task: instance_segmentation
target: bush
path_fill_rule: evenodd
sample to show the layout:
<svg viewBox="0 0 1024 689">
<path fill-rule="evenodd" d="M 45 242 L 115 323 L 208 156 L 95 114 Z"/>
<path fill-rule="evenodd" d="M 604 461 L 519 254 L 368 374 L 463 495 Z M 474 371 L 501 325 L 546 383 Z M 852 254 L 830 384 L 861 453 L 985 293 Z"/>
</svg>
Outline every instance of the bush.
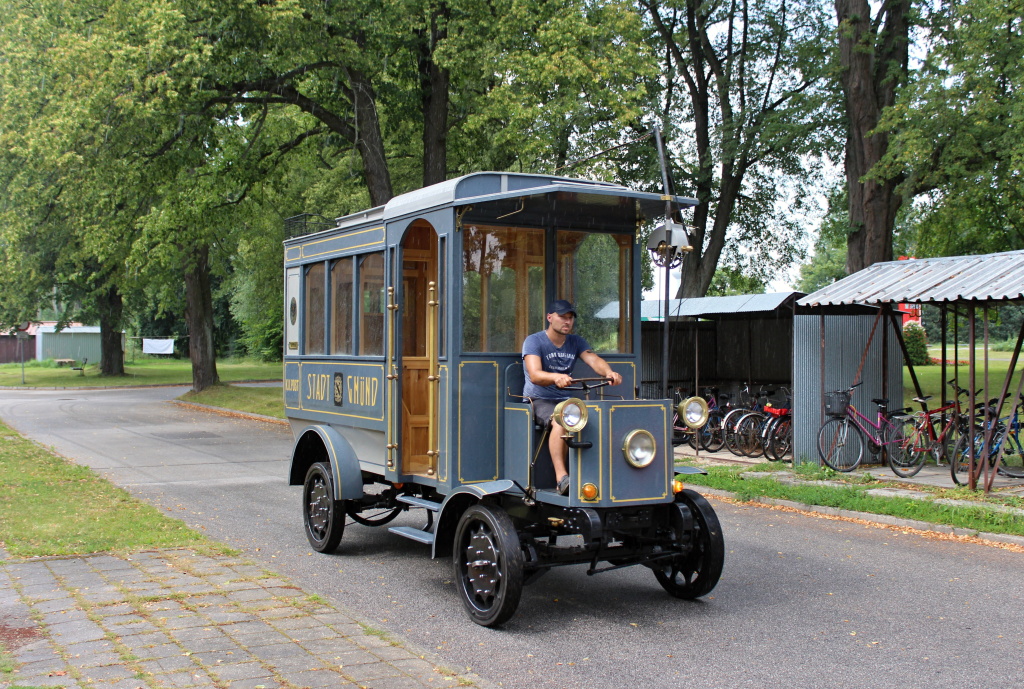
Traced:
<svg viewBox="0 0 1024 689">
<path fill-rule="evenodd" d="M 911 322 L 905 325 L 903 329 L 903 335 L 909 359 L 908 363 L 914 366 L 922 366 L 930 364 L 927 348 L 928 343 L 926 333 L 923 327 L 919 323 Z"/>
</svg>

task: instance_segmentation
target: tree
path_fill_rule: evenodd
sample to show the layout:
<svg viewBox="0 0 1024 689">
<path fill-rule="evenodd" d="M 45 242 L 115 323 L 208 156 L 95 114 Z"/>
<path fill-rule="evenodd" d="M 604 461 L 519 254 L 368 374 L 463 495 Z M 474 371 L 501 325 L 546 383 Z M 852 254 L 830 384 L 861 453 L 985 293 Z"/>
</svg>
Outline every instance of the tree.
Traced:
<svg viewBox="0 0 1024 689">
<path fill-rule="evenodd" d="M 914 200 L 914 250 L 917 256 L 958 255 L 1024 249 L 1024 189 L 1020 182 L 1024 169 L 1024 143 L 1019 130 L 1024 103 L 1020 65 L 1024 59 L 1024 5 L 1020 1 L 960 0 L 936 5 L 923 24 L 928 31 L 928 49 L 921 66 L 880 123 L 890 140 L 889 150 L 877 169 L 877 177 L 903 180 L 899 192 Z"/>
<path fill-rule="evenodd" d="M 768 279 L 774 266 L 788 264 L 797 251 L 798 223 L 777 213 L 783 197 L 781 180 L 792 180 L 792 203 L 799 203 L 813 169 L 813 156 L 836 146 L 838 119 L 830 108 L 830 83 L 827 55 L 821 49 L 832 30 L 821 3 L 792 1 L 715 3 L 702 0 L 641 0 L 662 60 L 661 116 L 670 141 L 676 141 L 679 177 L 701 202 L 692 215 L 694 251 L 685 258 L 686 278 L 678 296 L 701 296 L 707 291 L 722 258 L 746 273 Z"/>
<path fill-rule="evenodd" d="M 891 0 L 880 4 L 873 18 L 869 0 L 835 0 L 839 39 L 839 56 L 847 125 L 845 164 L 849 205 L 849 228 L 846 267 L 847 273 L 854 273 L 876 262 L 891 260 L 893 228 L 903 197 L 896 191 L 901 179 L 880 177 L 869 174 L 887 153 L 890 137 L 888 132 L 878 129 L 884 110 L 895 103 L 898 89 L 907 79 L 912 5 L 912 0 Z"/>
</svg>

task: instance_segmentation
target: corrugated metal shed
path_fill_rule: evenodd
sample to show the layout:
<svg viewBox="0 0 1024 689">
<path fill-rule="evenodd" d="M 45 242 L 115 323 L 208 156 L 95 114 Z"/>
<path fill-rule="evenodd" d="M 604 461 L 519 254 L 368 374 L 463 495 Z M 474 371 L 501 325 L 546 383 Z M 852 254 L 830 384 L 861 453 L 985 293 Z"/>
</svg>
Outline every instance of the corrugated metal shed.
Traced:
<svg viewBox="0 0 1024 689">
<path fill-rule="evenodd" d="M 1024 250 L 984 255 L 919 259 L 878 263 L 838 281 L 799 300 L 797 304 L 801 306 L 815 306 L 848 304 L 915 303 L 1024 301 Z"/>
<path fill-rule="evenodd" d="M 721 316 L 749 313 L 761 313 L 774 311 L 783 306 L 790 304 L 802 294 L 798 292 L 783 292 L 777 293 L 694 298 L 669 300 L 669 318 L 690 317 L 713 318 Z M 664 316 L 664 300 L 646 300 L 641 303 L 641 317 L 643 321 L 662 320 Z M 618 316 L 618 303 L 614 302 L 603 308 L 596 316 L 613 318 Z M 607 311 L 608 315 L 602 315 Z"/>
</svg>

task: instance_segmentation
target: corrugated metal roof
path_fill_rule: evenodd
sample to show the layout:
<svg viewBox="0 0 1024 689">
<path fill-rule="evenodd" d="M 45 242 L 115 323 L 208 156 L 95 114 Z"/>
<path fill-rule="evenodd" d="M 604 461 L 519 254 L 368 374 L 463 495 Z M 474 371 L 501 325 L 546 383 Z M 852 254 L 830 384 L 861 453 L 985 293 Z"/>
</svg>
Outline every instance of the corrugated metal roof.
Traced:
<svg viewBox="0 0 1024 689">
<path fill-rule="evenodd" d="M 771 312 L 802 293 L 796 292 L 781 292 L 776 293 L 714 297 L 707 297 L 669 300 L 670 318 L 679 317 L 707 317 L 745 313 Z M 646 300 L 641 303 L 641 320 L 662 320 L 664 315 L 664 300 Z M 614 311 L 610 317 L 616 316 L 618 312 Z M 602 317 L 599 312 L 598 317 Z"/>
<path fill-rule="evenodd" d="M 877 263 L 800 299 L 797 305 L 808 306 L 859 304 L 953 302 L 967 301 L 990 302 L 1013 300 L 1024 300 L 1024 250 L 984 255 L 919 259 Z"/>
</svg>

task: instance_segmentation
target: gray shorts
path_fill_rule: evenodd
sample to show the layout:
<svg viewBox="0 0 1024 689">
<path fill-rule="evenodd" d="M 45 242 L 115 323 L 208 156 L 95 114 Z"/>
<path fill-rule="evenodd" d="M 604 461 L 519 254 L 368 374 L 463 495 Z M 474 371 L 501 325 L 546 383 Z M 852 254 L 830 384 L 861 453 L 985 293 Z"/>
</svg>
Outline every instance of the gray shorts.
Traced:
<svg viewBox="0 0 1024 689">
<path fill-rule="evenodd" d="M 558 399 L 538 398 L 532 398 L 535 419 L 538 425 L 545 427 L 549 425 L 551 416 L 556 405 L 563 400 Z"/>
</svg>

